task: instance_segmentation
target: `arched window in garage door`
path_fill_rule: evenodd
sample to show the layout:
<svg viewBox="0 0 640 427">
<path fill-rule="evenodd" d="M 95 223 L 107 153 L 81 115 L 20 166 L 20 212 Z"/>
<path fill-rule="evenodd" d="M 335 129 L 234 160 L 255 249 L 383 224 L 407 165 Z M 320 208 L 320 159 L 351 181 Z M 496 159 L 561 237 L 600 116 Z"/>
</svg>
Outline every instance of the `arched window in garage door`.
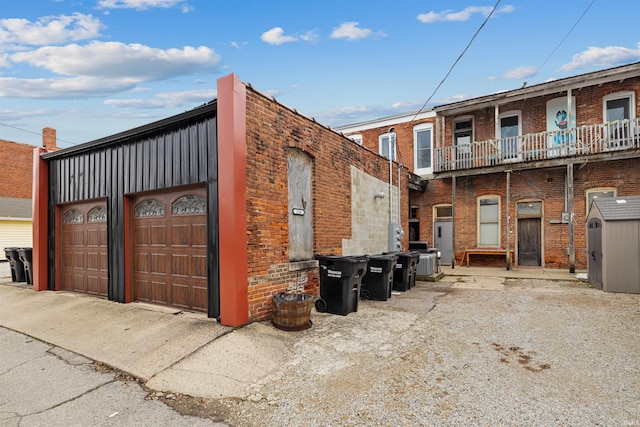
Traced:
<svg viewBox="0 0 640 427">
<path fill-rule="evenodd" d="M 169 306 L 182 309 L 207 312 L 207 257 L 206 245 L 207 231 L 206 200 L 203 190 L 181 191 L 154 195 L 150 198 L 142 196 L 134 199 L 132 244 L 133 250 L 133 298 L 137 301 Z"/>
</svg>

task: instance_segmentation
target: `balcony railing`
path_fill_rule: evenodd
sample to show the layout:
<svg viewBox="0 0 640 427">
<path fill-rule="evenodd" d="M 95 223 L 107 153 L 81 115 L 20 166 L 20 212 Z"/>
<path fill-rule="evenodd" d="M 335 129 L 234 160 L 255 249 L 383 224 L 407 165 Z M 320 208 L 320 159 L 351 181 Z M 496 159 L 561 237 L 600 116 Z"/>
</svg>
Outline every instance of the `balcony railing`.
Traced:
<svg viewBox="0 0 640 427">
<path fill-rule="evenodd" d="M 533 133 L 519 136 L 476 142 L 464 145 L 440 147 L 435 149 L 435 172 L 439 172 L 486 167 L 507 164 L 544 160 L 565 157 L 571 157 L 602 153 L 635 148 L 640 148 L 640 117 L 633 120 L 624 120 L 580 127 L 571 129 L 546 132 Z"/>
</svg>

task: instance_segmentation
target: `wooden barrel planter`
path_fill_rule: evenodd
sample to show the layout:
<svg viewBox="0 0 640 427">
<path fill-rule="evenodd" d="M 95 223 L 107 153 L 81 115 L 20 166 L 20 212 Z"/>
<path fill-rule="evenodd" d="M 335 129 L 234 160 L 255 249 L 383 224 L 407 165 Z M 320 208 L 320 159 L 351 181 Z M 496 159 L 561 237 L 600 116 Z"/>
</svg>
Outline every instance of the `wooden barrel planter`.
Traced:
<svg viewBox="0 0 640 427">
<path fill-rule="evenodd" d="M 272 324 L 279 329 L 289 331 L 299 331 L 307 329 L 311 327 L 312 323 L 310 319 L 311 309 L 314 303 L 314 296 L 310 294 L 279 293 L 272 296 L 273 312 Z"/>
</svg>

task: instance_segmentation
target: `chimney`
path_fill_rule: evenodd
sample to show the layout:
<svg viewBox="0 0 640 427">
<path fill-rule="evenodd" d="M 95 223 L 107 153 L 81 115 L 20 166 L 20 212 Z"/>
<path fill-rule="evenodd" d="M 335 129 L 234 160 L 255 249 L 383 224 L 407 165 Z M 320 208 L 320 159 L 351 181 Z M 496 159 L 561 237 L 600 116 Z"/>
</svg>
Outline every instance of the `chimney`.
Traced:
<svg viewBox="0 0 640 427">
<path fill-rule="evenodd" d="M 42 131 L 43 143 L 43 147 L 49 151 L 56 151 L 60 149 L 57 146 L 56 130 L 52 128 L 46 127 Z"/>
</svg>

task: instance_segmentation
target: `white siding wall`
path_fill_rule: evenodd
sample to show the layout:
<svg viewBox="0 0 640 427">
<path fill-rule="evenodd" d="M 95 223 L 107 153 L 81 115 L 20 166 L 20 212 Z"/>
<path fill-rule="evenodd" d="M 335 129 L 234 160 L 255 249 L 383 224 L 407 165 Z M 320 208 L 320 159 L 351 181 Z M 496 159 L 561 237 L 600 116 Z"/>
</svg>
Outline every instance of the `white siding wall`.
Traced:
<svg viewBox="0 0 640 427">
<path fill-rule="evenodd" d="M 32 247 L 32 221 L 30 220 L 19 221 L 15 220 L 0 220 L 0 260 L 6 260 L 4 249 L 6 247 Z"/>
</svg>

